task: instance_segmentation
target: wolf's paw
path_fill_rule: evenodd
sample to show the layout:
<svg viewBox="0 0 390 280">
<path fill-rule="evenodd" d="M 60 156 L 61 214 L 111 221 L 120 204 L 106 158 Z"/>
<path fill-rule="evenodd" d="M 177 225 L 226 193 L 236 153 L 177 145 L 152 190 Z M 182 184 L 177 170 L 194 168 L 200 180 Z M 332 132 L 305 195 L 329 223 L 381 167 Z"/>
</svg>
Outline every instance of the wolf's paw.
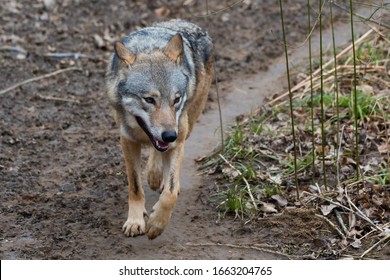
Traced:
<svg viewBox="0 0 390 280">
<path fill-rule="evenodd" d="M 149 239 L 154 239 L 159 236 L 163 232 L 169 221 L 171 216 L 171 211 L 160 211 L 156 210 L 151 214 L 146 227 L 146 233 Z"/>
<path fill-rule="evenodd" d="M 134 218 L 130 219 L 130 217 L 124 224 L 122 228 L 124 234 L 129 237 L 130 236 L 132 237 L 145 234 L 145 225 L 146 227 L 145 219 L 143 218 Z"/>
<path fill-rule="evenodd" d="M 160 235 L 162 233 L 166 226 L 167 225 L 156 220 L 153 221 L 149 220 L 147 224 L 147 235 L 150 240 L 154 239 Z"/>
</svg>

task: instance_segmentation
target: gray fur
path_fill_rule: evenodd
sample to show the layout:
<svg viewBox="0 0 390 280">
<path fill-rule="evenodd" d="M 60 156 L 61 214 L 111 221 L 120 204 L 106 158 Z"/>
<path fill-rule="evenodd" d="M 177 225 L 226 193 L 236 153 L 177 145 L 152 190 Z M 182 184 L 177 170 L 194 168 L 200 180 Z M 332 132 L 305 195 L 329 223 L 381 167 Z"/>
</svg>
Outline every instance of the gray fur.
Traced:
<svg viewBox="0 0 390 280">
<path fill-rule="evenodd" d="M 203 66 L 212 53 L 213 46 L 210 38 L 204 30 L 192 23 L 181 20 L 172 20 L 167 22 L 163 22 L 131 33 L 122 39 L 122 44 L 129 50 L 130 54 L 136 56 L 135 61 L 126 67 L 115 53 L 107 70 L 107 81 L 109 97 L 112 105 L 122 116 L 120 126 L 126 137 L 131 135 L 130 131 L 137 126 L 134 120 L 129 120 L 129 116 L 125 117 L 127 112 L 134 116 L 145 116 L 144 120 L 149 128 L 153 131 L 154 127 L 147 117 L 153 109 L 149 104 L 145 103 L 144 98 L 156 95 L 160 106 L 165 107 L 170 106 L 178 93 L 181 97 L 180 102 L 175 105 L 177 124 L 187 101 L 188 103 L 194 94 L 197 82 L 199 68 Z M 183 52 L 179 63 L 166 58 L 163 62 L 155 57 L 156 51 L 163 55 L 168 43 L 178 32 L 181 36 L 183 43 Z M 152 133 L 159 133 L 157 128 Z"/>
<path fill-rule="evenodd" d="M 141 53 L 146 54 L 150 54 L 157 50 L 163 51 L 169 41 L 175 34 L 179 33 L 182 37 L 184 45 L 184 51 L 182 67 L 181 71 L 186 78 L 188 83 L 187 90 L 188 97 L 191 98 L 196 82 L 197 71 L 196 66 L 198 61 L 206 62 L 211 54 L 213 46 L 211 40 L 205 31 L 196 25 L 184 20 L 173 20 L 153 25 L 131 33 L 122 39 L 122 43 L 129 49 L 132 54 L 136 55 Z M 149 81 L 153 80 L 156 81 L 156 75 L 161 84 L 167 85 L 166 90 L 170 90 L 170 80 L 164 80 L 164 77 L 169 76 L 176 82 L 177 80 L 181 81 L 185 78 L 179 73 L 170 71 L 173 69 L 161 69 L 157 70 L 158 66 L 151 62 L 149 66 L 150 71 L 143 66 L 139 71 L 139 77 L 135 72 L 133 77 L 126 77 L 127 83 L 130 83 L 128 89 L 134 93 L 142 95 L 142 91 L 148 91 L 152 88 L 141 88 L 137 85 L 147 86 Z M 120 69 L 118 56 L 114 55 L 110 64 L 107 77 L 109 83 L 114 83 L 119 84 L 118 80 Z M 115 98 L 114 103 L 119 102 L 119 98 Z M 151 74 L 149 76 L 145 76 L 146 72 Z M 120 93 L 119 94 L 123 93 L 123 86 Z M 138 69 L 132 69 L 133 71 Z"/>
<path fill-rule="evenodd" d="M 159 23 L 132 33 L 115 44 L 115 52 L 107 69 L 107 83 L 108 95 L 120 129 L 122 147 L 125 157 L 129 188 L 129 215 L 123 226 L 124 233 L 128 236 L 134 236 L 146 233 L 151 240 L 160 235 L 168 223 L 180 189 L 179 174 L 184 154 L 184 144 L 205 105 L 212 78 L 214 60 L 212 59 L 213 47 L 212 43 L 206 32 L 194 24 L 180 20 L 174 20 L 166 22 Z M 140 178 L 140 155 L 139 150 L 141 144 L 146 144 L 156 149 L 151 151 L 152 155 L 147 165 L 148 181 L 151 187 L 161 184 L 162 192 L 159 201 L 154 205 L 151 215 L 145 220 L 145 200 Z M 168 132 L 174 132 L 176 136 L 170 139 L 164 136 Z M 156 159 L 161 161 L 163 165 L 160 170 L 155 163 Z"/>
</svg>

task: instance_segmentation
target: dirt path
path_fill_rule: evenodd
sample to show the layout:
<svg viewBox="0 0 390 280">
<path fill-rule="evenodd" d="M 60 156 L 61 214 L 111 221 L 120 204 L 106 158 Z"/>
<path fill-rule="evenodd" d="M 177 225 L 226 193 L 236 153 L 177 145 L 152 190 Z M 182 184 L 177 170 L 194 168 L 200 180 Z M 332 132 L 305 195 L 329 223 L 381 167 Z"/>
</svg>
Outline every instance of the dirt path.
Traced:
<svg viewBox="0 0 390 280">
<path fill-rule="evenodd" d="M 71 58 L 60 59 L 45 57 L 46 52 L 84 52 L 99 59 L 82 60 L 83 71 L 64 74 L 26 85 L 0 97 L 0 259 L 265 259 L 284 258 L 283 255 L 241 247 L 225 246 L 264 243 L 272 245 L 281 235 L 270 231 L 270 221 L 253 229 L 229 218 L 219 219 L 217 211 L 207 204 L 208 188 L 215 188 L 213 182 L 207 183 L 197 173 L 195 159 L 211 151 L 218 142 L 218 115 L 214 101 L 209 102 L 209 109 L 200 119 L 186 145 L 186 157 L 182 173 L 182 191 L 170 224 L 162 236 L 150 242 L 145 236 L 126 239 L 120 230 L 127 212 L 127 190 L 122 155 L 119 147 L 118 136 L 104 92 L 104 60 L 112 51 L 110 40 L 138 26 L 162 19 L 160 7 L 168 9 L 170 17 L 188 17 L 188 8 L 195 14 L 203 12 L 204 7 L 195 0 L 190 8 L 174 4 L 166 8 L 160 0 L 149 4 L 134 3 L 132 7 L 123 7 L 123 1 L 101 1 L 99 5 L 84 1 L 68 1 L 48 7 L 42 2 L 32 6 L 23 2 L 19 5 L 9 0 L 0 8 L 0 40 L 3 45 L 23 47 L 28 53 L 27 57 L 24 53 L 1 53 L 0 88 L 5 88 L 28 78 L 73 65 L 76 61 Z M 222 84 L 224 120 L 225 124 L 231 123 L 235 116 L 249 111 L 263 101 L 264 97 L 282 89 L 284 68 L 282 58 L 270 63 L 281 54 L 281 46 L 277 44 L 272 32 L 278 28 L 278 7 L 272 0 L 243 6 L 212 18 L 210 32 L 216 42 L 218 51 L 218 69 Z M 306 1 L 300 0 L 286 7 L 290 38 L 295 42 L 304 38 L 306 20 L 302 11 Z M 158 198 L 158 194 L 146 189 L 148 211 Z M 293 235 L 291 242 L 295 244 L 300 235 Z M 213 9 L 221 9 L 220 4 L 214 4 Z M 227 29 L 233 36 L 225 37 Z M 206 27 L 204 20 L 198 20 Z"/>
</svg>

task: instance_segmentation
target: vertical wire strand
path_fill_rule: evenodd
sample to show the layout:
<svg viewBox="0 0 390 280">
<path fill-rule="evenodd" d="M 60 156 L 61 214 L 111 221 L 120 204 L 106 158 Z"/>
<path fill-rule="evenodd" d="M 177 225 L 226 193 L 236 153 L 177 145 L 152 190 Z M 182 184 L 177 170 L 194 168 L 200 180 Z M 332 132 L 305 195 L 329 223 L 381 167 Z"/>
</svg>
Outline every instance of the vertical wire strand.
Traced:
<svg viewBox="0 0 390 280">
<path fill-rule="evenodd" d="M 215 45 L 213 50 L 214 54 L 212 59 L 214 60 L 213 62 L 213 66 L 214 78 L 216 86 L 217 102 L 219 115 L 220 127 L 221 147 L 221 153 L 224 153 L 224 148 L 225 150 L 224 143 L 224 133 L 223 124 L 222 111 L 220 101 L 220 96 L 218 78 L 216 68 L 215 49 Z M 210 24 L 209 15 L 210 17 L 209 9 L 209 5 L 208 0 L 206 0 L 206 15 L 207 29 L 210 30 Z"/>
</svg>

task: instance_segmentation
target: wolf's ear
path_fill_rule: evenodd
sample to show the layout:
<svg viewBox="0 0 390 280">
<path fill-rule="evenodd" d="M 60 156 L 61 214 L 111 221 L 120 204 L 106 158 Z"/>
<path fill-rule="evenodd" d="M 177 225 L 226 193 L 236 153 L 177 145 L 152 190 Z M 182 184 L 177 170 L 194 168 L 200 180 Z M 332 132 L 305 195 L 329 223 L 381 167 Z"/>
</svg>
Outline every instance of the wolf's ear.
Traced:
<svg viewBox="0 0 390 280">
<path fill-rule="evenodd" d="M 135 62 L 136 56 L 129 51 L 121 42 L 116 42 L 114 45 L 115 52 L 118 57 L 123 61 L 130 65 Z"/>
<path fill-rule="evenodd" d="M 174 61 L 178 61 L 182 56 L 183 52 L 183 41 L 182 36 L 178 33 L 172 37 L 164 50 L 165 55 L 169 56 L 168 57 Z"/>
</svg>

